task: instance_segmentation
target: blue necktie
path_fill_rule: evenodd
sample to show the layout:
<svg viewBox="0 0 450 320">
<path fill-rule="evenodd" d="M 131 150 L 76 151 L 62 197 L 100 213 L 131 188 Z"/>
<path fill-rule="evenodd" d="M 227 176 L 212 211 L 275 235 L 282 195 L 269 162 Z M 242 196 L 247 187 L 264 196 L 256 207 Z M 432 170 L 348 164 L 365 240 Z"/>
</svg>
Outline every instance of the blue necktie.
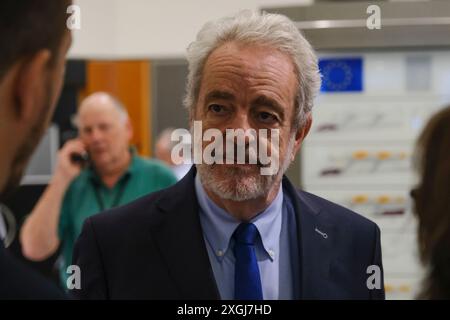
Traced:
<svg viewBox="0 0 450 320">
<path fill-rule="evenodd" d="M 236 229 L 233 235 L 235 242 L 234 248 L 235 262 L 235 300 L 262 300 L 263 298 L 262 289 L 259 270 L 255 252 L 255 242 L 258 235 L 258 231 L 255 225 L 251 223 L 241 223 Z"/>
</svg>

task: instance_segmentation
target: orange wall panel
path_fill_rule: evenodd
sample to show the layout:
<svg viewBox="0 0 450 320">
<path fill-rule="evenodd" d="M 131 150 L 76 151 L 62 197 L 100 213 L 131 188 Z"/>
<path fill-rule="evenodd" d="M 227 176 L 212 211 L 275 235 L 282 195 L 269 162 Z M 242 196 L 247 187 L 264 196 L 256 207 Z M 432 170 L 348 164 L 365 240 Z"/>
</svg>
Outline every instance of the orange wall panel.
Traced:
<svg viewBox="0 0 450 320">
<path fill-rule="evenodd" d="M 151 113 L 150 80 L 150 61 L 91 61 L 87 63 L 87 75 L 86 88 L 82 95 L 86 96 L 94 92 L 101 91 L 105 91 L 110 93 L 117 97 L 125 106 L 130 116 L 134 131 L 132 142 L 137 148 L 141 155 L 151 156 L 151 121 L 150 117 Z"/>
</svg>

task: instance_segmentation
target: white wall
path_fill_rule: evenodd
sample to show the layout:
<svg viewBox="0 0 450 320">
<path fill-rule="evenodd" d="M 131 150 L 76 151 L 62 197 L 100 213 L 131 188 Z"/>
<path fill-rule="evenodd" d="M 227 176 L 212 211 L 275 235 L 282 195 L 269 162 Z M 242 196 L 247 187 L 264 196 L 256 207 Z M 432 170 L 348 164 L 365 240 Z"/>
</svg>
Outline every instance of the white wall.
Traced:
<svg viewBox="0 0 450 320">
<path fill-rule="evenodd" d="M 73 39 L 72 47 L 69 52 L 69 57 L 88 58 L 114 56 L 117 44 L 116 37 L 116 0 L 81 0 L 73 2 L 81 7 L 81 29 L 72 31 Z"/>
<path fill-rule="evenodd" d="M 187 46 L 194 38 L 199 29 L 206 21 L 235 13 L 241 9 L 257 9 L 270 6 L 305 5 L 313 3 L 314 0 L 177 0 L 74 0 L 75 4 L 79 5 L 81 9 L 81 30 L 73 31 L 74 41 L 68 57 L 75 58 L 110 58 L 114 59 L 127 58 L 162 58 L 183 57 Z"/>
</svg>

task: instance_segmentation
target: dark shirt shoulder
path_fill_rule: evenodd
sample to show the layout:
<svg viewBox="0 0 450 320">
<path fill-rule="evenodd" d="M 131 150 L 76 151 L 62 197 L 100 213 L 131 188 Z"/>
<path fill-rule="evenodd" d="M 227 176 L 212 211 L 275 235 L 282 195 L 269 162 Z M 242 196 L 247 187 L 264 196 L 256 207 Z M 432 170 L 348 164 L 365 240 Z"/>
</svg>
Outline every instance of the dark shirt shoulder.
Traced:
<svg viewBox="0 0 450 320">
<path fill-rule="evenodd" d="M 2 247 L 0 247 L 0 300 L 12 299 L 17 300 L 60 300 L 68 298 L 58 287 L 33 270 L 29 268 L 20 262 Z"/>
</svg>

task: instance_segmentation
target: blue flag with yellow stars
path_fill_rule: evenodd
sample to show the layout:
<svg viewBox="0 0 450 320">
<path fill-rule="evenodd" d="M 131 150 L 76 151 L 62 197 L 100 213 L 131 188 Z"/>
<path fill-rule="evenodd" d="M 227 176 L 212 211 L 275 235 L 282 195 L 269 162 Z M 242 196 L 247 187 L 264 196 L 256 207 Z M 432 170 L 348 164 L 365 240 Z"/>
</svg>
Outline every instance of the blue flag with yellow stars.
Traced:
<svg viewBox="0 0 450 320">
<path fill-rule="evenodd" d="M 319 60 L 319 68 L 322 75 L 322 81 L 321 92 L 359 92 L 363 91 L 363 58 L 324 58 Z"/>
</svg>

